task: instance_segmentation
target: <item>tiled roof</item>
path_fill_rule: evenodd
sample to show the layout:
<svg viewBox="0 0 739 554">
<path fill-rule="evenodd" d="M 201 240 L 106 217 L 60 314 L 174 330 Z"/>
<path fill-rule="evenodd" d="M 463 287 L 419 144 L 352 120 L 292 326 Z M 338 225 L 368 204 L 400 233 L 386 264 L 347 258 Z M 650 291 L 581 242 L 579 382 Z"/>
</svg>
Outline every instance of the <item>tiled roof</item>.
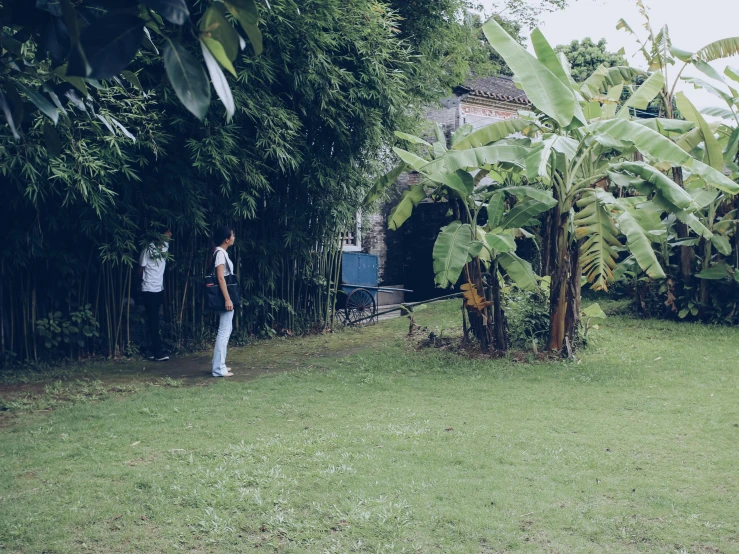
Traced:
<svg viewBox="0 0 739 554">
<path fill-rule="evenodd" d="M 530 105 L 530 102 L 525 93 L 516 87 L 511 77 L 504 76 L 484 77 L 478 77 L 472 76 L 459 88 L 473 95 L 477 96 L 524 105 Z"/>
</svg>

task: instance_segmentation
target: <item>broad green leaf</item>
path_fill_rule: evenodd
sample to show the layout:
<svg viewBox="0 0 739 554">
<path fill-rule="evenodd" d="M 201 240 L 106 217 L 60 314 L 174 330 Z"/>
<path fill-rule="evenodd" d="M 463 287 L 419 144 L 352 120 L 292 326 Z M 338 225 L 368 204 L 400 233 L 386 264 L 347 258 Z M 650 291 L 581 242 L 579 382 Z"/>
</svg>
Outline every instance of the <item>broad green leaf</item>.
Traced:
<svg viewBox="0 0 739 554">
<path fill-rule="evenodd" d="M 603 116 L 603 113 L 600 102 L 596 101 L 590 101 L 583 104 L 583 109 L 584 115 L 587 121 L 600 118 Z"/>
<path fill-rule="evenodd" d="M 431 144 L 424 140 L 416 136 L 405 133 L 399 131 L 395 131 L 395 135 L 400 139 L 405 140 L 414 144 L 422 144 L 431 147 Z"/>
<path fill-rule="evenodd" d="M 608 284 L 614 281 L 613 272 L 617 265 L 618 252 L 614 249 L 622 246 L 617 238 L 618 232 L 611 216 L 599 200 L 595 191 L 587 190 L 577 204 L 580 209 L 575 214 L 575 233 L 577 238 L 583 241 L 580 247 L 580 260 L 583 273 L 594 290 L 608 290 Z"/>
<path fill-rule="evenodd" d="M 515 118 L 501 121 L 487 125 L 474 131 L 459 141 L 452 145 L 452 150 L 464 150 L 470 148 L 485 146 L 498 141 L 524 129 L 531 124 L 521 119 Z"/>
<path fill-rule="evenodd" d="M 134 87 L 141 92 L 143 92 L 143 88 L 139 80 L 137 75 L 131 71 L 126 70 L 126 71 L 121 72 L 121 76 L 131 83 Z"/>
<path fill-rule="evenodd" d="M 451 143 L 452 147 L 472 133 L 474 129 L 472 125 L 468 124 L 464 124 L 457 129 L 451 136 Z"/>
<path fill-rule="evenodd" d="M 389 187 L 394 184 L 397 179 L 402 173 L 406 171 L 407 167 L 405 163 L 401 163 L 385 174 L 377 180 L 367 193 L 362 202 L 363 207 L 372 203 L 380 197 L 385 191 Z"/>
<path fill-rule="evenodd" d="M 698 59 L 692 61 L 694 67 L 703 73 L 710 78 L 714 79 L 720 82 L 724 82 L 723 78 L 719 72 L 706 62 Z"/>
<path fill-rule="evenodd" d="M 617 117 L 624 118 L 629 118 L 629 108 L 634 108 L 643 110 L 647 109 L 650 102 L 657 96 L 664 86 L 665 82 L 663 74 L 659 71 L 651 74 L 647 80 L 633 93 L 618 112 Z"/>
<path fill-rule="evenodd" d="M 594 303 L 582 310 L 583 315 L 589 318 L 597 318 L 604 319 L 607 317 L 604 311 L 600 307 L 598 303 Z"/>
<path fill-rule="evenodd" d="M 713 235 L 711 231 L 700 221 L 696 215 L 685 210 L 681 210 L 677 211 L 672 211 L 679 220 L 687 225 L 697 234 L 707 239 L 711 239 Z"/>
<path fill-rule="evenodd" d="M 259 12 L 255 0 L 227 0 L 226 4 L 229 4 L 238 10 L 246 22 L 252 25 L 256 25 L 258 22 Z"/>
<path fill-rule="evenodd" d="M 201 47 L 204 59 L 214 87 L 219 98 L 226 108 L 227 116 L 227 122 L 231 120 L 235 112 L 235 105 L 231 90 L 224 74 L 214 56 L 211 52 L 214 47 L 217 51 L 221 44 L 213 38 L 201 37 Z M 224 62 L 230 64 L 230 62 L 223 52 L 221 47 L 220 53 Z"/>
<path fill-rule="evenodd" d="M 644 232 L 642 228 L 629 212 L 625 211 L 617 217 L 617 222 L 621 231 L 626 235 L 628 248 L 637 261 L 642 270 L 652 279 L 656 279 L 665 278 L 665 274 L 661 267 L 651 246 L 651 242 Z"/>
<path fill-rule="evenodd" d="M 701 113 L 713 117 L 718 117 L 724 119 L 733 119 L 735 116 L 735 112 L 727 108 L 719 107 L 710 107 L 701 109 Z"/>
<path fill-rule="evenodd" d="M 247 35 L 256 55 L 260 55 L 263 50 L 263 41 L 261 32 L 257 26 L 258 18 L 258 9 L 254 0 L 229 0 L 224 3 L 227 9 L 239 22 L 242 28 Z"/>
<path fill-rule="evenodd" d="M 722 90 L 713 86 L 713 85 L 706 82 L 701 79 L 690 77 L 683 77 L 682 79 L 687 82 L 693 85 L 697 89 L 703 89 L 717 97 L 720 98 L 730 106 L 733 104 L 733 97 Z"/>
<path fill-rule="evenodd" d="M 426 194 L 422 185 L 414 185 L 403 192 L 401 197 L 397 204 L 392 209 L 389 215 L 388 225 L 390 230 L 397 230 L 410 216 L 414 207 L 418 205 L 426 196 Z"/>
<path fill-rule="evenodd" d="M 615 270 L 613 270 L 613 277 L 615 283 L 621 280 L 626 277 L 629 272 L 636 272 L 640 269 L 636 261 L 633 256 L 630 256 L 620 263 L 619 263 Z"/>
<path fill-rule="evenodd" d="M 547 211 L 552 208 L 552 204 L 540 202 L 535 200 L 528 200 L 518 203 L 508 212 L 499 225 L 504 229 L 520 228 L 527 225 L 530 220 L 535 218 L 540 214 Z"/>
<path fill-rule="evenodd" d="M 557 201 L 552 195 L 551 191 L 539 189 L 527 186 L 511 186 L 498 189 L 502 192 L 505 192 L 514 195 L 520 200 L 527 198 L 530 198 L 546 205 L 550 208 L 554 207 L 557 203 Z"/>
<path fill-rule="evenodd" d="M 438 173 L 430 175 L 428 178 L 434 182 L 441 183 L 452 189 L 458 193 L 462 199 L 466 199 L 473 191 L 474 186 L 472 176 L 467 172 L 462 170 L 458 170 L 453 173 Z"/>
<path fill-rule="evenodd" d="M 491 197 L 488 203 L 487 207 L 488 221 L 487 226 L 491 229 L 498 227 L 503 216 L 505 207 L 505 194 L 502 192 L 496 192 Z"/>
<path fill-rule="evenodd" d="M 713 131 L 694 106 L 682 92 L 678 92 L 675 97 L 676 105 L 684 117 L 700 128 L 703 136 L 703 140 L 706 150 L 708 165 L 719 171 L 723 169 L 724 164 L 723 157 L 723 153 Z"/>
<path fill-rule="evenodd" d="M 724 71 L 724 74 L 734 81 L 739 82 L 739 70 L 735 69 L 731 67 L 727 66 Z"/>
<path fill-rule="evenodd" d="M 612 173 L 628 172 L 642 178 L 647 186 L 651 185 L 655 189 L 659 190 L 663 197 L 678 209 L 687 209 L 692 203 L 692 198 L 686 191 L 681 188 L 673 181 L 655 168 L 642 162 L 623 162 L 609 167 L 609 175 Z"/>
<path fill-rule="evenodd" d="M 202 66 L 180 43 L 171 41 L 164 48 L 164 62 L 166 71 L 170 81 L 178 97 L 184 106 L 194 115 L 200 119 L 204 119 L 210 104 L 210 88 L 206 74 Z"/>
<path fill-rule="evenodd" d="M 446 137 L 443 130 L 441 126 L 438 122 L 434 122 L 434 130 L 437 142 L 446 152 Z"/>
<path fill-rule="evenodd" d="M 237 79 L 237 75 L 235 69 L 224 50 L 220 42 L 212 38 L 204 36 L 201 39 L 201 47 L 210 75 L 213 82 L 213 74 L 208 63 L 208 59 L 210 58 L 215 61 L 221 66 L 226 69 Z M 210 56 L 206 56 L 206 49 Z M 218 73 L 222 73 L 218 67 Z M 215 88 L 218 92 L 218 87 Z"/>
<path fill-rule="evenodd" d="M 530 101 L 541 111 L 558 122 L 561 127 L 567 127 L 572 122 L 577 104 L 573 91 L 543 64 L 528 52 L 505 31 L 492 17 L 483 25 L 483 31 L 493 48 L 501 55 L 515 75 L 520 79 L 521 85 Z"/>
<path fill-rule="evenodd" d="M 500 265 L 511 279 L 515 282 L 517 286 L 523 290 L 536 290 L 538 287 L 537 279 L 530 263 L 509 252 L 500 254 L 497 259 Z"/>
<path fill-rule="evenodd" d="M 422 168 L 429 164 L 428 161 L 416 155 L 405 150 L 401 149 L 397 147 L 393 147 L 393 151 L 400 157 L 402 161 L 413 169 L 420 172 Z"/>
<path fill-rule="evenodd" d="M 676 58 L 685 63 L 689 63 L 694 54 L 691 52 L 679 49 L 675 47 L 670 47 L 670 51 Z"/>
<path fill-rule="evenodd" d="M 671 138 L 682 135 L 693 129 L 694 125 L 692 122 L 681 120 L 658 118 L 650 118 L 646 119 L 638 119 L 636 122 L 658 132 L 664 136 Z"/>
<path fill-rule="evenodd" d="M 725 162 L 729 162 L 735 160 L 737 155 L 737 151 L 739 148 L 739 125 L 733 129 L 732 134 L 731 134 L 723 151 L 724 159 Z"/>
<path fill-rule="evenodd" d="M 696 278 L 711 280 L 718 280 L 730 277 L 736 273 L 725 262 L 721 261 L 696 274 Z"/>
<path fill-rule="evenodd" d="M 486 241 L 490 248 L 499 253 L 497 254 L 516 251 L 515 237 L 508 234 L 487 234 L 485 237 Z"/>
<path fill-rule="evenodd" d="M 633 143 L 639 151 L 658 162 L 668 162 L 674 165 L 681 165 L 689 169 L 696 175 L 702 177 L 711 185 L 719 189 L 732 194 L 739 192 L 739 186 L 721 172 L 691 157 L 687 152 L 659 133 L 637 123 L 621 118 L 593 123 L 587 126 L 588 132 L 595 133 L 599 131 L 607 134 L 613 138 Z"/>
<path fill-rule="evenodd" d="M 144 4 L 148 5 L 152 9 L 170 22 L 176 25 L 183 25 L 189 16 L 187 5 L 185 0 L 142 0 Z"/>
<path fill-rule="evenodd" d="M 205 12 L 200 22 L 201 37 L 214 40 L 220 44 L 227 63 L 227 65 L 210 47 L 210 43 L 206 42 L 211 52 L 223 67 L 227 69 L 236 77 L 232 63 L 237 57 L 239 50 L 239 35 L 232 25 L 225 17 L 227 9 L 223 2 L 213 2 Z"/>
<path fill-rule="evenodd" d="M 719 194 L 718 190 L 713 190 L 702 188 L 697 189 L 692 189 L 687 191 L 691 196 L 693 198 L 693 202 L 700 208 L 704 208 L 714 201 L 715 201 Z"/>
<path fill-rule="evenodd" d="M 121 73 L 131 63 L 139 48 L 144 36 L 144 22 L 138 17 L 134 15 L 107 13 L 81 32 L 79 48 L 72 48 L 69 57 L 69 64 L 67 70 L 69 75 L 94 79 L 109 79 Z"/>
<path fill-rule="evenodd" d="M 729 57 L 739 55 L 739 37 L 731 37 L 713 42 L 705 46 L 699 50 L 693 55 L 693 59 L 701 60 L 707 62 Z"/>
<path fill-rule="evenodd" d="M 726 256 L 730 255 L 732 251 L 731 243 L 729 242 L 728 238 L 723 235 L 717 234 L 712 234 L 711 241 L 715 248 L 722 254 Z"/>
<path fill-rule="evenodd" d="M 567 88 L 571 88 L 570 80 L 558 58 L 556 53 L 538 28 L 532 31 L 530 36 L 534 50 L 539 61 L 551 71 Z"/>
<path fill-rule="evenodd" d="M 425 162 L 426 165 L 419 167 L 418 171 L 428 174 L 447 172 L 453 172 L 459 169 L 474 169 L 489 165 L 497 165 L 503 163 L 515 165 L 523 168 L 528 149 L 522 146 L 506 144 L 502 145 L 493 145 L 476 148 L 470 148 L 463 150 L 450 150 L 441 157 L 431 162 Z"/>
<path fill-rule="evenodd" d="M 22 92 L 30 99 L 32 103 L 38 107 L 40 111 L 53 121 L 55 125 L 57 124 L 59 115 L 58 109 L 39 92 L 29 87 L 18 81 L 15 83 Z"/>
<path fill-rule="evenodd" d="M 436 287 L 445 288 L 456 283 L 467 261 L 469 250 L 473 241 L 471 237 L 472 230 L 469 224 L 463 224 L 457 220 L 442 228 L 435 242 L 433 250 L 433 263 Z"/>
</svg>

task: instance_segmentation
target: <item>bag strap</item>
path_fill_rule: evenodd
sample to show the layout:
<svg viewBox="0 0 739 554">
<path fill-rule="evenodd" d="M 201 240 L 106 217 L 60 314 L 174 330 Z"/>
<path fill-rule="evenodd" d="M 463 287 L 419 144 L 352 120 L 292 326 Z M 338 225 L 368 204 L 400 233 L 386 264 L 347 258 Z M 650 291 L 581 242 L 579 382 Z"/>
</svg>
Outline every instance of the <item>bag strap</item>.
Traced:
<svg viewBox="0 0 739 554">
<path fill-rule="evenodd" d="M 226 251 L 219 246 L 215 249 L 213 256 L 213 275 L 216 276 L 216 266 L 217 255 L 219 251 L 219 250 L 224 252 L 225 259 L 224 262 L 224 266 L 228 268 L 228 256 Z M 230 274 L 232 273 L 230 268 L 229 267 Z"/>
</svg>

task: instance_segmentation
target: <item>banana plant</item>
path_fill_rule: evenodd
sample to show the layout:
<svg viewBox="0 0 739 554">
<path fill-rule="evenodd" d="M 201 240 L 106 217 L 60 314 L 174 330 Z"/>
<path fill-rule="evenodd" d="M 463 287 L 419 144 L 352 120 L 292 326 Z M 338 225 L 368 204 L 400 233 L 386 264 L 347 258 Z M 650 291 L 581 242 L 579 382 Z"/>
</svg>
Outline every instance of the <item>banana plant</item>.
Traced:
<svg viewBox="0 0 739 554">
<path fill-rule="evenodd" d="M 529 181 L 539 180 L 550 186 L 556 201 L 551 247 L 554 253 L 554 268 L 551 275 L 549 348 L 562 351 L 566 342 L 573 343 L 579 315 L 580 277 L 584 266 L 586 276 L 596 289 L 605 289 L 612 280 L 620 249 L 630 250 L 642 269 L 657 278 L 664 274 L 644 229 L 628 210 L 613 210 L 608 197 L 592 193 L 594 185 L 620 187 L 638 191 L 664 210 L 675 214 L 698 232 L 706 232 L 694 213 L 698 208 L 689 194 L 662 172 L 671 167 L 678 167 L 715 188 L 735 195 L 739 187 L 716 168 L 693 157 L 666 135 L 681 135 L 694 127 L 695 123 L 678 124 L 663 118 L 648 125 L 631 120 L 629 108 L 646 106 L 661 90 L 663 80 L 659 73 L 651 74 L 641 86 L 634 88 L 627 104 L 618 109 L 616 103 L 624 83 L 607 82 L 602 69 L 590 80 L 606 92 L 588 96 L 569 78 L 566 60 L 556 56 L 539 30 L 532 33 L 534 56 L 517 43 L 492 19 L 482 27 L 488 40 L 514 72 L 515 78 L 531 100 L 539 116 L 537 122 L 540 134 L 531 144 L 526 155 L 526 174 Z M 625 245 L 617 239 L 620 234 L 627 236 Z M 631 160 L 637 152 L 644 161 Z"/>
<path fill-rule="evenodd" d="M 523 228 L 538 223 L 537 216 L 553 207 L 555 203 L 551 193 L 521 184 L 525 167 L 526 148 L 518 144 L 500 144 L 487 148 L 489 142 L 499 142 L 513 134 L 524 131 L 531 125 L 527 121 L 518 119 L 493 124 L 475 131 L 467 125 L 454 132 L 448 149 L 445 137 L 438 124 L 435 129 L 437 141 L 432 144 L 418 137 L 398 132 L 398 137 L 420 148 L 424 157 L 399 148 L 394 149 L 403 162 L 379 180 L 365 198 L 366 204 L 375 200 L 395 179 L 400 172 L 411 168 L 423 177 L 422 182 L 407 189 L 390 212 L 387 226 L 395 231 L 410 217 L 414 208 L 425 199 L 448 202 L 457 215 L 457 219 L 440 230 L 433 249 L 433 262 L 436 286 L 443 288 L 454 286 L 463 276 L 465 281 L 462 287 L 471 330 L 484 348 L 507 349 L 507 340 L 500 293 L 500 276 L 507 275 L 522 289 L 529 290 L 539 287 L 530 263 L 515 255 L 517 237 L 534 237 Z"/>
</svg>

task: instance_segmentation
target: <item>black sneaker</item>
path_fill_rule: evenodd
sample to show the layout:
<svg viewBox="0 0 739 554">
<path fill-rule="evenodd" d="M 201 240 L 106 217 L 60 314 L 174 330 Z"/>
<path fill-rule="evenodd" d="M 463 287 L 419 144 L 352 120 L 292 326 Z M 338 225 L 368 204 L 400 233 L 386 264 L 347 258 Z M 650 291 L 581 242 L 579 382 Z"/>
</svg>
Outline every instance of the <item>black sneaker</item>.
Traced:
<svg viewBox="0 0 739 554">
<path fill-rule="evenodd" d="M 167 361 L 170 359 L 168 355 L 161 354 L 152 358 L 156 361 Z"/>
</svg>

